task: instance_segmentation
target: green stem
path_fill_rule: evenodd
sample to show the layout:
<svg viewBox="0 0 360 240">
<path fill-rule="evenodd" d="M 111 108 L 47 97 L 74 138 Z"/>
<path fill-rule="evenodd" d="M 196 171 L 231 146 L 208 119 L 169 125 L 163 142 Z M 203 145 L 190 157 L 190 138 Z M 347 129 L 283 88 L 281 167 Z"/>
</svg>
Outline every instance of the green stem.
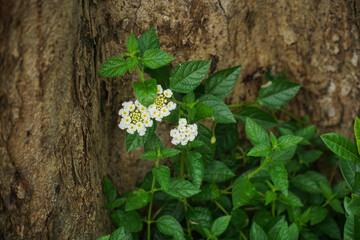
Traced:
<svg viewBox="0 0 360 240">
<path fill-rule="evenodd" d="M 247 238 L 241 230 L 240 233 L 240 238 L 241 236 L 243 240 L 249 240 Z"/>
<path fill-rule="evenodd" d="M 145 81 L 143 73 L 138 64 L 136 67 L 138 71 L 140 77 L 143 83 Z"/>
<path fill-rule="evenodd" d="M 214 201 L 214 202 L 220 210 L 228 216 L 229 214 L 223 207 L 221 204 L 216 201 Z"/>
<path fill-rule="evenodd" d="M 185 162 L 183 161 L 185 161 L 184 158 L 184 150 L 182 150 L 181 153 L 181 161 L 180 165 L 181 163 L 180 168 L 180 178 L 183 179 L 184 177 Z"/>
<path fill-rule="evenodd" d="M 250 107 L 256 107 L 260 108 L 262 106 L 256 103 L 251 103 L 245 102 L 243 103 L 232 104 L 228 105 L 228 108 L 235 108 Z"/>
<path fill-rule="evenodd" d="M 190 239 L 193 239 L 191 235 L 191 229 L 190 222 L 188 221 L 186 221 L 187 227 L 188 237 L 189 235 Z M 186 214 L 188 210 L 188 204 L 186 199 L 184 199 L 184 208 Z"/>
<path fill-rule="evenodd" d="M 247 177 L 247 179 L 249 179 L 257 173 L 263 169 L 261 168 L 263 168 L 268 164 L 270 160 L 270 156 L 267 156 L 265 160 L 257 169 L 250 173 Z"/>
<path fill-rule="evenodd" d="M 272 202 L 272 206 L 271 213 L 272 211 L 272 216 L 275 217 L 275 200 L 273 200 Z"/>
<path fill-rule="evenodd" d="M 153 177 L 151 189 L 150 194 L 150 200 L 148 212 L 147 225 L 147 230 L 148 234 L 147 236 L 148 240 L 151 240 L 151 215 L 153 202 L 153 198 L 155 187 L 156 180 L 155 175 Z M 159 163 L 159 159 L 158 158 L 155 162 L 155 167 L 158 167 Z"/>
<path fill-rule="evenodd" d="M 285 114 L 296 121 L 297 123 L 301 123 L 303 121 L 290 112 L 284 109 L 279 109 L 279 111 Z"/>
</svg>

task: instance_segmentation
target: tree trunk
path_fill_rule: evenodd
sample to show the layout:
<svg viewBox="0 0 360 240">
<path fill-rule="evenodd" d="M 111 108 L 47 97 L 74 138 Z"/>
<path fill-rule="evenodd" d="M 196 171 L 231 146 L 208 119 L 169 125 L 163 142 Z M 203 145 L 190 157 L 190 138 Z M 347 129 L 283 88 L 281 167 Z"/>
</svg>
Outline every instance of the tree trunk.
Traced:
<svg viewBox="0 0 360 240">
<path fill-rule="evenodd" d="M 106 211 L 100 208 L 104 203 L 101 184 L 102 176 L 107 175 L 113 179 L 120 193 L 133 188 L 151 166 L 150 162 L 139 160 L 140 149 L 127 154 L 124 146 L 125 133 L 117 128 L 117 112 L 122 102 L 133 98 L 131 83 L 135 76 L 127 75 L 123 78 L 109 79 L 96 76 L 100 66 L 110 57 L 124 52 L 126 39 L 133 31 L 137 37 L 151 26 L 156 28 L 163 49 L 175 57 L 174 65 L 187 60 L 212 60 L 211 72 L 242 63 L 242 75 L 231 96 L 226 99 L 227 103 L 254 99 L 259 88 L 264 82 L 261 76 L 268 67 L 275 72 L 288 71 L 289 80 L 301 83 L 303 88 L 295 100 L 287 108 L 300 117 L 309 114 L 311 122 L 319 126 L 323 132 L 335 131 L 351 137 L 353 119 L 360 111 L 359 27 L 360 21 L 359 0 L 295 0 L 290 2 L 285 0 L 258 0 L 240 1 L 218 0 L 158 0 L 106 1 L 84 0 L 80 1 L 40 0 L 0 0 L 0 157 L 1 161 L 0 176 L 0 239 L 93 239 L 110 232 L 112 227 Z M 159 133 L 166 140 L 165 125 L 161 124 Z"/>
</svg>

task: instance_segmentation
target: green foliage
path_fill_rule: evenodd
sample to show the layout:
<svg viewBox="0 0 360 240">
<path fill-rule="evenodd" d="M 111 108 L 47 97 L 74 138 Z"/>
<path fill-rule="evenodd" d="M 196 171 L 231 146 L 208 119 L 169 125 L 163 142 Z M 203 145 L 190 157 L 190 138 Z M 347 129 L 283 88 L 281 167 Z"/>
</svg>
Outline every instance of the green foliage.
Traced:
<svg viewBox="0 0 360 240">
<path fill-rule="evenodd" d="M 307 124 L 307 118 L 300 119 L 282 108 L 296 95 L 300 88 L 299 84 L 287 81 L 285 72 L 275 76 L 265 75 L 268 82 L 261 88 L 255 101 L 226 105 L 223 101 L 232 91 L 240 75 L 241 66 L 236 66 L 213 73 L 205 80 L 210 66 L 210 61 L 193 61 L 182 63 L 172 69 L 168 65 L 174 58 L 162 51 L 154 27 L 136 39 L 132 33 L 126 44 L 127 53 L 111 58 L 104 63 L 99 72 L 100 76 L 111 77 L 123 76 L 127 72 L 132 73 L 137 72 L 141 80 L 133 83 L 136 98 L 145 107 L 150 106 L 157 99 L 157 85 L 170 89 L 174 93 L 168 101 L 173 101 L 177 106 L 163 121 L 180 126 L 179 119 L 186 119 L 186 123 L 197 127 L 195 137 L 187 142 L 162 143 L 156 132 L 156 122 L 142 135 L 126 133 L 126 148 L 128 152 L 143 146 L 144 152 L 133 157 L 154 161 L 154 166 L 135 190 L 119 195 L 111 181 L 104 176 L 103 187 L 107 203 L 103 208 L 110 211 L 111 220 L 117 228 L 114 233 L 98 238 L 102 240 L 117 239 L 213 239 L 287 240 L 310 239 L 360 239 L 360 120 L 356 117 L 354 125 L 354 142 L 339 134 L 329 133 L 318 136 L 316 126 Z M 345 181 L 336 182 L 333 177 L 338 164 Z M 322 164 L 315 163 L 321 158 Z M 162 131 L 162 139 L 167 139 Z M 238 133 L 246 133 L 246 137 Z"/>
</svg>

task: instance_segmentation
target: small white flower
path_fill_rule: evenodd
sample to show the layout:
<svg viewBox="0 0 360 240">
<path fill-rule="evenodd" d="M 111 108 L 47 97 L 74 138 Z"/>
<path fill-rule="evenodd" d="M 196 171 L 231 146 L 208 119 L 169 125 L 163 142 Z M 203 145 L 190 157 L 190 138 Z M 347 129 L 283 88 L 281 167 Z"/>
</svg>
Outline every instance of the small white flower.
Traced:
<svg viewBox="0 0 360 240">
<path fill-rule="evenodd" d="M 152 118 L 156 118 L 156 115 L 157 117 L 160 112 L 155 108 L 156 109 L 153 109 L 150 113 L 150 114 Z"/>
<path fill-rule="evenodd" d="M 162 116 L 165 117 L 169 115 L 170 113 L 169 109 L 166 107 L 162 107 L 160 111 Z"/>
<path fill-rule="evenodd" d="M 179 125 L 186 125 L 187 124 L 187 120 L 184 118 L 180 118 L 179 121 Z"/>
<path fill-rule="evenodd" d="M 129 107 L 128 106 L 133 104 L 133 102 L 131 101 L 127 101 L 129 102 L 125 102 L 121 105 L 125 108 Z"/>
<path fill-rule="evenodd" d="M 130 104 L 125 108 L 131 112 L 135 110 L 135 105 L 134 104 Z"/>
<path fill-rule="evenodd" d="M 170 98 L 172 97 L 173 93 L 170 89 L 168 89 L 164 91 L 164 93 L 165 97 Z"/>
<path fill-rule="evenodd" d="M 156 122 L 157 121 L 161 121 L 163 117 L 160 111 L 155 117 Z"/>
<path fill-rule="evenodd" d="M 188 139 L 186 138 L 181 140 L 181 145 L 186 145 L 188 143 Z"/>
<path fill-rule="evenodd" d="M 131 122 L 131 118 L 128 116 L 127 116 L 122 119 L 125 121 L 126 125 L 129 125 Z"/>
<path fill-rule="evenodd" d="M 145 106 L 141 105 L 138 107 L 140 112 L 143 112 L 147 110 Z"/>
<path fill-rule="evenodd" d="M 157 85 L 157 94 L 159 94 L 163 93 L 163 89 L 162 89 L 161 85 Z"/>
<path fill-rule="evenodd" d="M 134 124 L 130 124 L 127 129 L 127 132 L 130 134 L 134 134 L 134 133 L 136 130 L 136 126 Z"/>
<path fill-rule="evenodd" d="M 144 123 L 145 127 L 152 127 L 153 123 L 153 120 L 149 119 L 145 119 L 147 120 L 144 120 Z"/>
<path fill-rule="evenodd" d="M 177 107 L 176 103 L 170 101 L 167 105 L 167 107 L 168 107 L 170 111 L 176 109 L 176 105 Z"/>
<path fill-rule="evenodd" d="M 137 100 L 135 100 L 135 106 L 140 107 L 141 105 L 139 101 Z"/>
<path fill-rule="evenodd" d="M 181 142 L 180 141 L 178 138 L 173 138 L 171 141 L 172 144 L 177 145 Z"/>
<path fill-rule="evenodd" d="M 120 122 L 118 126 L 119 126 L 119 128 L 123 130 L 126 129 L 127 125 L 124 118 L 120 121 Z"/>
<path fill-rule="evenodd" d="M 148 108 L 148 109 L 150 112 L 156 109 L 156 105 L 155 104 L 151 104 Z"/>
<path fill-rule="evenodd" d="M 186 129 L 186 125 L 180 125 L 179 124 L 178 129 L 180 133 L 185 133 Z"/>
<path fill-rule="evenodd" d="M 126 109 L 121 109 L 121 113 L 120 113 L 122 117 L 125 117 L 129 115 L 129 111 Z"/>
<path fill-rule="evenodd" d="M 150 119 L 150 115 L 148 111 L 144 111 L 144 113 L 143 111 L 141 115 L 142 119 L 147 120 L 145 119 Z"/>
<path fill-rule="evenodd" d="M 194 141 L 194 140 L 196 136 L 192 134 L 188 136 L 188 140 L 190 141 Z"/>
<path fill-rule="evenodd" d="M 140 129 L 144 128 L 144 124 L 141 122 L 137 122 L 136 125 L 136 129 Z"/>
<path fill-rule="evenodd" d="M 172 129 L 170 132 L 170 136 L 175 138 L 179 136 L 179 131 L 176 129 Z"/>
<path fill-rule="evenodd" d="M 140 129 L 137 130 L 139 135 L 140 136 L 144 136 L 146 132 L 146 128 L 144 128 L 140 130 Z"/>
</svg>

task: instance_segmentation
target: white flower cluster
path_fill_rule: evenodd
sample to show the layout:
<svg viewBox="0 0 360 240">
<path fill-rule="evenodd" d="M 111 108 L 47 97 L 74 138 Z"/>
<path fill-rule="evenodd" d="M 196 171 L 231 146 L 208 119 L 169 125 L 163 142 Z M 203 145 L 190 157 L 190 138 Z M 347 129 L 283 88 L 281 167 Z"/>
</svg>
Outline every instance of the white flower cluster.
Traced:
<svg viewBox="0 0 360 240">
<path fill-rule="evenodd" d="M 171 141 L 172 144 L 176 145 L 181 143 L 181 145 L 185 145 L 189 142 L 193 141 L 197 135 L 198 133 L 197 125 L 195 124 L 187 124 L 187 122 L 185 118 L 180 118 L 179 120 L 179 124 L 177 128 L 171 130 L 170 132 L 170 136 L 174 138 Z"/>
<path fill-rule="evenodd" d="M 163 91 L 161 85 L 157 85 L 157 92 L 158 96 L 155 100 L 154 104 L 152 104 L 147 108 L 144 106 L 137 100 L 135 102 L 131 101 L 125 102 L 121 105 L 124 107 L 119 110 L 119 114 L 122 118 L 119 124 L 119 126 L 122 130 L 126 129 L 129 134 L 133 134 L 137 131 L 140 136 L 145 135 L 146 127 L 152 127 L 153 123 L 152 117 L 157 121 L 161 121 L 163 117 L 169 116 L 171 110 L 174 110 L 176 107 L 176 103 L 166 100 L 171 97 L 173 93 L 170 89 Z"/>
</svg>

